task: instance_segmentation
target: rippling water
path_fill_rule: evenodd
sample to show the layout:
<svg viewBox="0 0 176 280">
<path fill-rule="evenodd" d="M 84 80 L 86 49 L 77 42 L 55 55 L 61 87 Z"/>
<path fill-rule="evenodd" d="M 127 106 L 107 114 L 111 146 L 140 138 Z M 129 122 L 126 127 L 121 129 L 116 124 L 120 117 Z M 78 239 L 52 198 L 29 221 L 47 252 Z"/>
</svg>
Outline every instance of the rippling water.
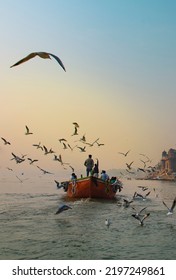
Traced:
<svg viewBox="0 0 176 280">
<path fill-rule="evenodd" d="M 57 190 L 48 183 L 35 186 L 27 182 L 15 185 L 14 183 L 1 180 L 0 197 L 0 259 L 8 260 L 9 259 L 41 259 L 39 260 L 50 259 L 61 260 L 68 259 L 130 259 L 176 259 L 176 213 L 167 217 L 167 210 L 161 201 L 163 200 L 170 206 L 176 195 L 176 183 L 172 182 L 146 181 L 133 180 L 129 181 L 124 181 L 124 187 L 121 193 L 118 193 L 117 201 L 91 200 L 85 199 L 73 201 L 67 201 L 65 194 L 62 190 Z M 130 215 L 135 211 L 130 207 L 125 209 L 120 203 L 124 198 L 131 199 L 135 191 L 143 193 L 138 187 L 139 185 L 148 186 L 151 192 L 146 200 L 137 199 L 133 202 L 133 206 L 138 209 L 147 206 L 146 212 L 150 212 L 150 216 L 145 220 L 143 228 L 137 223 L 139 222 Z M 54 215 L 59 206 L 65 203 L 68 204 L 73 208 L 58 215 Z M 105 222 L 106 217 L 111 220 L 111 224 L 109 228 L 106 227 Z"/>
</svg>

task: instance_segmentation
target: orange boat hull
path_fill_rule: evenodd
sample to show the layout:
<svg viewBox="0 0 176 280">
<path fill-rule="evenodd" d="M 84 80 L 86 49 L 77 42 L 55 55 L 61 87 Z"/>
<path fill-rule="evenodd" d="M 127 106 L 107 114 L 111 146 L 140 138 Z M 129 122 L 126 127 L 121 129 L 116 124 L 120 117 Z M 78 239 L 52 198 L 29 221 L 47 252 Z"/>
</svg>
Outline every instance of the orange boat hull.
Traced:
<svg viewBox="0 0 176 280">
<path fill-rule="evenodd" d="M 73 198 L 94 198 L 109 199 L 113 199 L 115 196 L 117 191 L 114 187 L 113 185 L 112 185 L 108 182 L 106 182 L 98 178 L 92 176 L 90 177 L 89 177 L 78 179 L 74 181 L 70 181 L 68 182 L 68 186 L 67 193 L 68 197 Z"/>
</svg>

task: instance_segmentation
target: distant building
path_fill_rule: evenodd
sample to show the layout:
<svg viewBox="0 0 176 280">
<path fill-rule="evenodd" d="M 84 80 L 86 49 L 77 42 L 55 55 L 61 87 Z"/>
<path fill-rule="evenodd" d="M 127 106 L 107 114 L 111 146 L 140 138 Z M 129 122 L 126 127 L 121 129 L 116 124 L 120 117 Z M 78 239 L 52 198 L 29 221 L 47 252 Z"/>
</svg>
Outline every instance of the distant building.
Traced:
<svg viewBox="0 0 176 280">
<path fill-rule="evenodd" d="M 164 151 L 162 153 L 162 159 L 161 157 L 160 167 L 161 171 L 164 171 L 170 174 L 174 172 L 176 172 L 176 150 L 171 148 L 168 152 Z"/>
</svg>

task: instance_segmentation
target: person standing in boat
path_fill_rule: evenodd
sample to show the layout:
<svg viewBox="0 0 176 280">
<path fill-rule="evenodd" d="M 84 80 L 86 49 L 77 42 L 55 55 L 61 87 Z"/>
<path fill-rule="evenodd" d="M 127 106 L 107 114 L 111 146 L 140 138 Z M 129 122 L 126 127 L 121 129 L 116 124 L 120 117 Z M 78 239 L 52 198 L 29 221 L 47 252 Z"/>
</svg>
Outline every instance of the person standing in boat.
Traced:
<svg viewBox="0 0 176 280">
<path fill-rule="evenodd" d="M 88 177 L 92 170 L 94 165 L 94 162 L 92 158 L 92 155 L 89 155 L 87 159 L 85 160 L 84 164 L 86 167 L 86 173 L 87 177 Z"/>
<path fill-rule="evenodd" d="M 91 173 L 93 174 L 91 175 L 98 178 L 99 176 L 99 162 L 97 158 L 97 161 L 94 166 Z"/>
</svg>

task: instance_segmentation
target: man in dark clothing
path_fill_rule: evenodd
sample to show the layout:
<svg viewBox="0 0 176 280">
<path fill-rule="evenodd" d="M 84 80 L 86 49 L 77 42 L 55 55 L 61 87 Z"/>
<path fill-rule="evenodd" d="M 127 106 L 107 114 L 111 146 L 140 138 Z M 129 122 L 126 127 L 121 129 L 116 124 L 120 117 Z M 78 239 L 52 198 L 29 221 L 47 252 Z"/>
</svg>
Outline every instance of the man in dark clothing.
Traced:
<svg viewBox="0 0 176 280">
<path fill-rule="evenodd" d="M 92 158 L 92 155 L 89 155 L 87 159 L 85 160 L 84 164 L 86 167 L 86 172 L 88 178 L 90 172 L 91 172 L 94 165 L 94 162 Z"/>
<path fill-rule="evenodd" d="M 92 170 L 92 174 L 93 176 L 98 178 L 99 174 L 99 162 L 97 158 L 97 161 L 94 166 Z"/>
</svg>

